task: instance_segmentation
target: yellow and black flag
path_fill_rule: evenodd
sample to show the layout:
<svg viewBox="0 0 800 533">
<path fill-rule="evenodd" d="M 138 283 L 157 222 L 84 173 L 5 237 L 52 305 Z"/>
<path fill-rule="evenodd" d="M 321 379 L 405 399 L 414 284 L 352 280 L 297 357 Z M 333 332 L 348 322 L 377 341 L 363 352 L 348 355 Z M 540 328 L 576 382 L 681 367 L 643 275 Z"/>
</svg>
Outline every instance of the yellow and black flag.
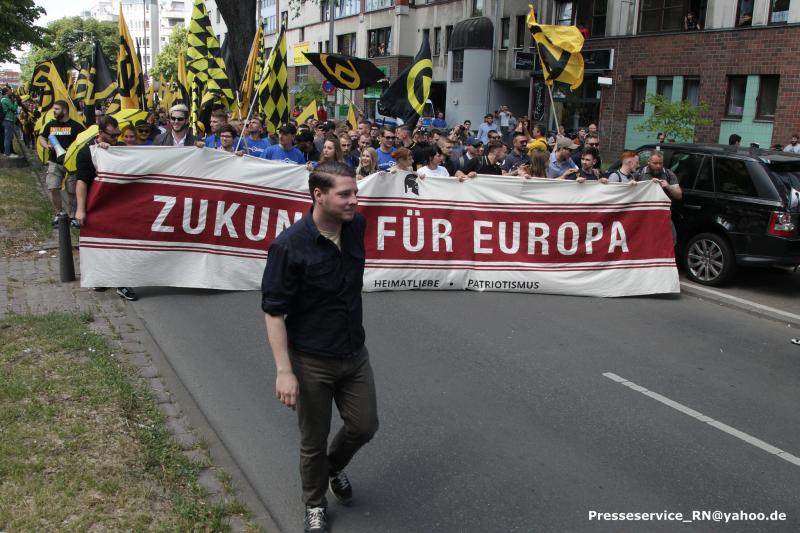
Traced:
<svg viewBox="0 0 800 533">
<path fill-rule="evenodd" d="M 89 88 L 89 79 L 91 63 L 87 61 L 82 65 L 75 83 L 75 88 L 74 101 L 79 102 L 85 100 L 91 91 Z"/>
<path fill-rule="evenodd" d="M 262 79 L 258 89 L 259 108 L 265 117 L 265 126 L 270 133 L 275 132 L 289 121 L 289 110 L 288 87 L 287 50 L 285 27 L 282 27 L 276 45 L 273 49 L 267 64 L 267 73 Z"/>
<path fill-rule="evenodd" d="M 89 84 L 91 91 L 87 96 L 86 105 L 94 105 L 97 101 L 101 101 L 112 96 L 117 88 L 117 83 L 109 67 L 107 59 L 98 40 L 94 45 L 93 57 L 89 74 Z"/>
<path fill-rule="evenodd" d="M 136 52 L 122 12 L 122 7 L 120 4 L 119 25 L 119 48 L 117 66 L 117 80 L 120 109 L 144 109 L 144 92 L 141 63 Z"/>
<path fill-rule="evenodd" d="M 173 103 L 181 103 L 187 106 L 189 106 L 191 102 L 190 97 L 190 87 L 186 70 L 185 51 L 181 50 L 178 57 L 178 73 L 176 85 L 177 92 Z"/>
<path fill-rule="evenodd" d="M 239 89 L 240 109 L 243 114 L 248 113 L 256 87 L 261 79 L 261 74 L 264 68 L 263 43 L 263 27 L 259 25 L 250 51 L 242 82 Z"/>
<path fill-rule="evenodd" d="M 31 90 L 37 92 L 40 96 L 39 110 L 41 114 L 34 127 L 34 132 L 37 136 L 46 123 L 55 118 L 52 109 L 54 102 L 62 100 L 67 102 L 69 109 L 69 117 L 83 125 L 85 120 L 77 110 L 71 99 L 56 66 L 50 61 L 36 64 L 31 83 Z M 42 149 L 40 144 L 36 143 L 38 154 L 43 163 L 47 161 L 48 153 L 46 149 Z"/>
<path fill-rule="evenodd" d="M 225 69 L 225 65 L 221 52 L 219 43 L 213 32 L 209 17 L 203 0 L 195 0 L 187 38 L 188 47 L 187 52 L 188 61 L 186 65 L 190 84 L 198 83 L 198 93 L 201 94 L 199 105 L 204 108 L 208 107 L 214 104 L 219 104 L 227 108 L 234 102 L 235 98 Z"/>
<path fill-rule="evenodd" d="M 551 85 L 556 81 L 569 85 L 572 90 L 576 89 L 583 83 L 584 69 L 584 61 L 581 52 L 584 42 L 584 38 L 577 26 L 567 26 L 540 24 L 536 21 L 533 6 L 530 6 L 527 22 L 536 45 L 543 71 L 545 83 Z"/>
<path fill-rule="evenodd" d="M 421 46 L 411 65 L 402 71 L 397 78 L 387 89 L 381 97 L 378 104 L 380 113 L 384 115 L 401 118 L 407 124 L 415 126 L 429 96 L 432 79 L 432 65 L 430 45 L 427 38 L 424 38 Z"/>
<path fill-rule="evenodd" d="M 386 78 L 386 75 L 368 60 L 338 54 L 316 53 L 304 53 L 305 57 L 321 72 L 323 76 L 335 86 L 342 89 L 359 90 L 373 85 Z"/>
</svg>

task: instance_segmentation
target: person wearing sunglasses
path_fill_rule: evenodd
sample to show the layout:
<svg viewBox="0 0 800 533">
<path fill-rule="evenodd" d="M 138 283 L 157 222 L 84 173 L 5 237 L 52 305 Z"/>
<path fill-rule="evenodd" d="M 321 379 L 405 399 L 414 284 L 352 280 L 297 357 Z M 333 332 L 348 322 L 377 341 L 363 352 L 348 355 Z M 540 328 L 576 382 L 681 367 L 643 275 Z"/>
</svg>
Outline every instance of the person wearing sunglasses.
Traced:
<svg viewBox="0 0 800 533">
<path fill-rule="evenodd" d="M 378 160 L 378 169 L 385 172 L 395 164 L 395 159 L 391 156 L 395 149 L 394 143 L 396 138 L 395 129 L 388 127 L 382 129 L 380 136 L 380 144 L 377 150 Z"/>
<path fill-rule="evenodd" d="M 582 159 L 587 150 L 592 149 L 596 152 L 596 159 L 594 169 L 601 169 L 601 162 L 599 154 L 600 144 L 599 136 L 595 133 L 587 133 L 581 150 L 576 150 L 571 157 L 576 166 L 580 167 L 582 163 Z"/>
<path fill-rule="evenodd" d="M 176 104 L 170 108 L 168 115 L 171 126 L 166 132 L 157 136 L 153 143 L 155 146 L 194 146 L 195 139 L 192 133 L 189 129 L 189 112 L 188 107 L 183 104 Z"/>
<path fill-rule="evenodd" d="M 136 133 L 136 139 L 137 145 L 152 145 L 153 141 L 150 139 L 151 129 L 151 125 L 147 121 L 143 120 L 139 120 L 134 124 L 134 128 Z"/>
</svg>

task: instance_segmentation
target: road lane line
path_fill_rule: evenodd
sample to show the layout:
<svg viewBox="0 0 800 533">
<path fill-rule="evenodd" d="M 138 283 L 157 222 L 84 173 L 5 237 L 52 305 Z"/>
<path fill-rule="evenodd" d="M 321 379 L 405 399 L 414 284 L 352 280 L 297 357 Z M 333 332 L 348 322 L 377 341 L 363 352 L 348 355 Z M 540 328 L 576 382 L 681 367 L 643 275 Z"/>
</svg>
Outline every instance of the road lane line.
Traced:
<svg viewBox="0 0 800 533">
<path fill-rule="evenodd" d="M 796 322 L 800 322 L 800 315 L 785 311 L 749 300 L 727 294 L 723 292 L 716 290 L 695 283 L 684 281 L 680 281 L 681 285 L 685 288 L 702 292 L 727 300 L 741 304 L 756 309 L 777 315 L 781 317 L 787 318 Z"/>
<path fill-rule="evenodd" d="M 629 388 L 645 395 L 691 417 L 696 419 L 737 438 L 751 445 L 761 449 L 771 454 L 781 458 L 797 466 L 800 466 L 800 458 L 748 434 L 738 430 L 730 426 L 705 415 L 682 404 L 645 388 L 611 372 L 606 372 L 603 376 Z"/>
</svg>

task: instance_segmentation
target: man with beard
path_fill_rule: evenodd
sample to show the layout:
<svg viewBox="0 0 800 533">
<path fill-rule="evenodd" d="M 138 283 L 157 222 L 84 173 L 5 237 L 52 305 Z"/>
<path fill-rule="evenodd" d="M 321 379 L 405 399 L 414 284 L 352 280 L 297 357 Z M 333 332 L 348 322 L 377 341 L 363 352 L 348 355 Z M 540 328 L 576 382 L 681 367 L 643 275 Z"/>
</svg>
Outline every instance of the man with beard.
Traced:
<svg viewBox="0 0 800 533">
<path fill-rule="evenodd" d="M 651 153 L 647 165 L 640 170 L 635 178 L 637 182 L 650 181 L 658 183 L 671 200 L 680 200 L 682 197 L 682 191 L 677 177 L 671 169 L 664 168 L 664 159 L 661 151 L 657 150 Z"/>
<path fill-rule="evenodd" d="M 50 199 L 56 214 L 53 220 L 53 225 L 57 223 L 58 215 L 63 212 L 61 190 L 62 182 L 66 172 L 63 163 L 63 157 L 57 157 L 56 152 L 50 141 L 50 137 L 54 136 L 62 148 L 66 151 L 76 138 L 85 128 L 79 123 L 69 117 L 69 106 L 66 101 L 60 100 L 53 103 L 54 119 L 45 125 L 38 140 L 41 146 L 48 149 L 49 154 L 46 178 L 46 186 L 50 194 Z M 67 192 L 69 200 L 69 217 L 75 217 L 75 176 L 70 176 L 67 185 Z"/>
</svg>

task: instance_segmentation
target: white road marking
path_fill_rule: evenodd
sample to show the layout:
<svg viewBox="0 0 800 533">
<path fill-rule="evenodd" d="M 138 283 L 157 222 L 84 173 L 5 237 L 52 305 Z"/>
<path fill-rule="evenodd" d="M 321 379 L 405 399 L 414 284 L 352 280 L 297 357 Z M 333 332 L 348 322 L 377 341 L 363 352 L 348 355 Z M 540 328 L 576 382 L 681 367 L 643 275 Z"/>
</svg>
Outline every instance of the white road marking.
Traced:
<svg viewBox="0 0 800 533">
<path fill-rule="evenodd" d="M 716 420 L 662 395 L 649 390 L 626 379 L 611 372 L 607 372 L 602 375 L 631 389 L 643 394 L 696 419 L 733 436 L 747 443 L 785 460 L 797 466 L 800 466 L 800 458 L 785 451 L 769 444 L 759 439 Z"/>
<path fill-rule="evenodd" d="M 709 294 L 722 299 L 741 304 L 782 317 L 787 318 L 796 322 L 800 322 L 800 315 L 785 311 L 742 298 L 726 294 L 726 293 L 716 290 L 695 283 L 684 281 L 680 281 L 681 285 L 685 288 Z"/>
</svg>

